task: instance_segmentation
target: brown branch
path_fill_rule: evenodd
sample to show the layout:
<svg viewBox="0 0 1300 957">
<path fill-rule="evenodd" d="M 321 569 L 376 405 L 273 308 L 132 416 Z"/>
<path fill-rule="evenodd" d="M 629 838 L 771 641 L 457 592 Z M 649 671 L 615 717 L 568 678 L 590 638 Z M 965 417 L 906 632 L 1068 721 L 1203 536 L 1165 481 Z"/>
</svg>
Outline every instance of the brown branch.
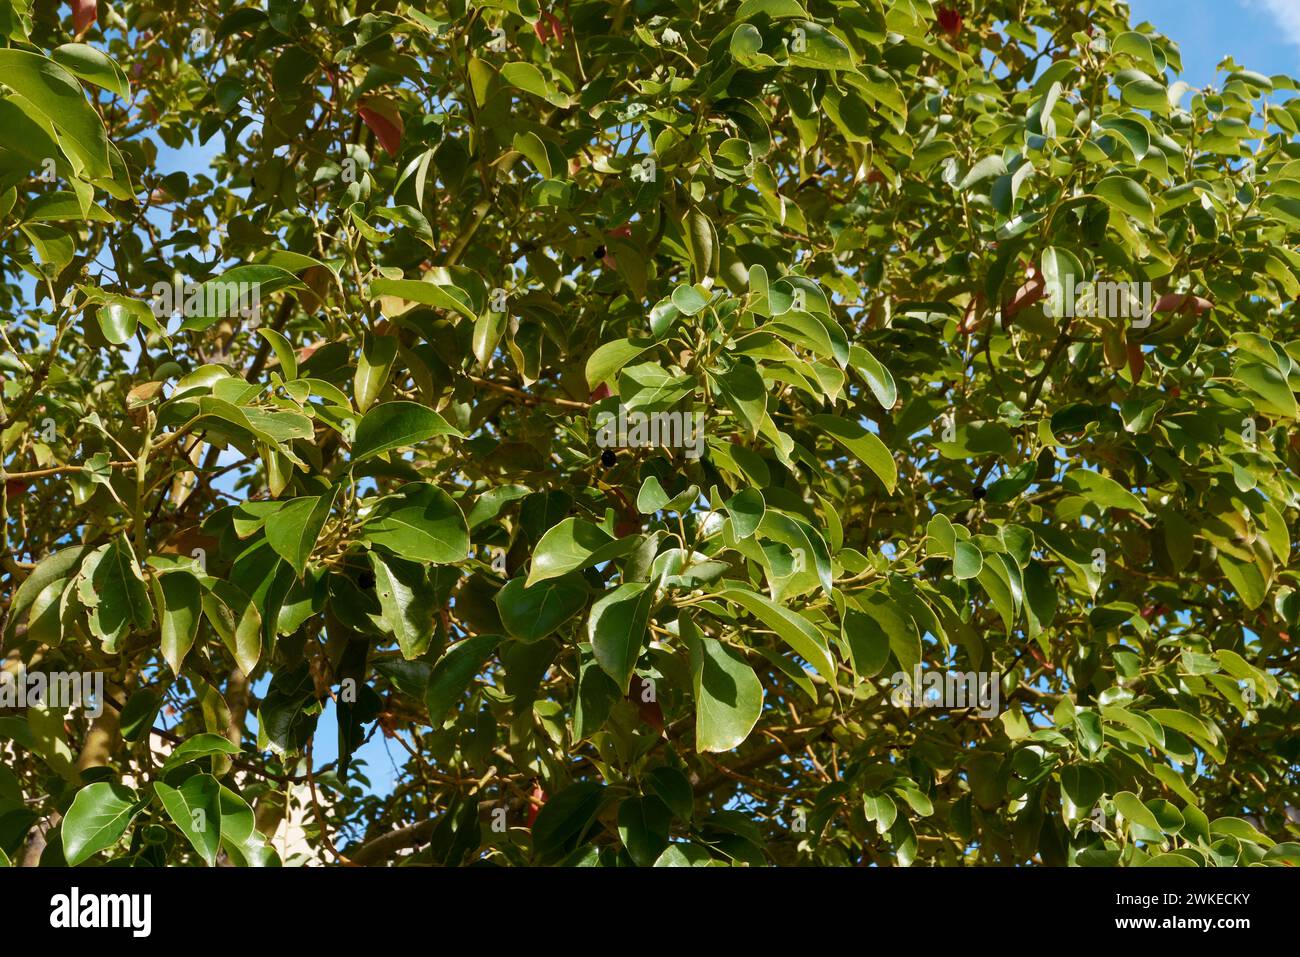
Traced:
<svg viewBox="0 0 1300 957">
<path fill-rule="evenodd" d="M 543 403 L 553 404 L 559 407 L 584 411 L 591 408 L 592 403 L 555 397 L 534 395 L 523 390 L 507 384 L 472 375 L 466 375 L 467 379 L 477 385 L 497 391 L 517 399 L 528 405 L 534 406 Z"/>
</svg>

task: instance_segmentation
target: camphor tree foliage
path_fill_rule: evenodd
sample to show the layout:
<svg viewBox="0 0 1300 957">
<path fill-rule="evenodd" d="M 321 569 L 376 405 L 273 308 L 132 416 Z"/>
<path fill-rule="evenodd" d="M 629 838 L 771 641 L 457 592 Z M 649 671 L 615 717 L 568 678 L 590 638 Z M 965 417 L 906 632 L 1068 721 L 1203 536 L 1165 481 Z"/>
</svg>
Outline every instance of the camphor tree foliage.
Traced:
<svg viewBox="0 0 1300 957">
<path fill-rule="evenodd" d="M 1111 0 L 743 0 L 627 0 L 248 3 L 7 0 L 0 8 L 0 267 L 3 271 L 3 648 L 9 673 L 104 673 L 107 703 L 101 716 L 29 702 L 0 711 L 0 849 L 16 864 L 276 864 L 291 810 L 320 862 L 362 864 L 1297 864 L 1296 524 L 1300 162 L 1293 80 L 1223 63 L 1214 89 L 1179 82 L 1179 49 Z M 392 794 L 371 794 L 356 748 L 384 738 L 405 763 Z M 932 697 L 934 679 L 961 673 L 994 699 Z M 338 714 L 337 762 L 312 757 L 325 709 Z"/>
</svg>

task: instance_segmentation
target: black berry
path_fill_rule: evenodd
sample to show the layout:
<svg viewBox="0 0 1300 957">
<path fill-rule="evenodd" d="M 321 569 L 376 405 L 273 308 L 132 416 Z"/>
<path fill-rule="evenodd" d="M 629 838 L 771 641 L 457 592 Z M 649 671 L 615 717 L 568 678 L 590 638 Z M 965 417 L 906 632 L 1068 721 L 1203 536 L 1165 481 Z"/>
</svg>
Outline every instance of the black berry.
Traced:
<svg viewBox="0 0 1300 957">
<path fill-rule="evenodd" d="M 609 468 L 613 467 L 616 463 L 617 459 L 616 453 L 611 450 L 607 449 L 601 453 L 601 462 L 604 467 Z"/>
<path fill-rule="evenodd" d="M 985 488 L 981 485 L 976 484 L 972 489 L 971 495 L 974 500 L 978 501 L 984 498 L 987 493 Z"/>
<path fill-rule="evenodd" d="M 603 245 L 598 245 L 593 254 L 593 258 L 598 259 L 603 259 L 606 254 L 606 247 Z"/>
</svg>

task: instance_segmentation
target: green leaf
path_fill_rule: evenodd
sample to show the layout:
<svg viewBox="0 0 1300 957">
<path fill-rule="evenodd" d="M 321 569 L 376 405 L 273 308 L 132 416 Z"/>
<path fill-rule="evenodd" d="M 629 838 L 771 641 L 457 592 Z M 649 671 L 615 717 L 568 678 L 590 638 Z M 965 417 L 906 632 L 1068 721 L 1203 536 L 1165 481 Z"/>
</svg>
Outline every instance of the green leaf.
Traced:
<svg viewBox="0 0 1300 957">
<path fill-rule="evenodd" d="M 671 813 L 666 805 L 656 796 L 626 798 L 619 807 L 618 828 L 620 839 L 632 860 L 640 867 L 652 867 L 668 845 Z"/>
<path fill-rule="evenodd" d="M 682 635 L 690 650 L 695 710 L 695 739 L 697 752 L 721 752 L 735 749 L 748 737 L 761 715 L 764 697 L 763 687 L 752 669 L 740 654 L 721 642 L 700 633 L 689 617 L 683 616 L 678 619 Z"/>
<path fill-rule="evenodd" d="M 861 596 L 858 600 L 862 610 L 888 638 L 890 650 L 904 674 L 911 675 L 921 660 L 922 653 L 921 640 L 914 622 L 897 604 L 891 597 L 879 591 Z"/>
<path fill-rule="evenodd" d="M 728 405 L 736 414 L 750 435 L 757 435 L 760 427 L 767 415 L 767 394 L 762 375 L 752 366 L 742 363 L 737 363 L 727 372 L 709 376 Z"/>
<path fill-rule="evenodd" d="M 650 771 L 643 779 L 645 786 L 665 803 L 676 817 L 685 823 L 693 820 L 695 799 L 693 787 L 690 780 L 684 772 L 672 766 L 664 765 Z"/>
<path fill-rule="evenodd" d="M 700 207 L 692 205 L 687 212 L 682 225 L 692 266 L 692 272 L 696 283 L 703 283 L 717 272 L 719 245 L 716 229 L 707 214 Z"/>
<path fill-rule="evenodd" d="M 203 283 L 202 288 L 194 293 L 194 301 L 199 306 L 197 314 L 189 315 L 182 321 L 181 329 L 188 331 L 204 331 L 222 319 L 240 314 L 244 310 L 261 309 L 266 298 L 278 292 L 291 289 L 306 289 L 305 284 L 292 273 L 281 267 L 263 263 L 238 265 Z M 190 301 L 190 295 L 186 294 L 186 303 Z M 181 303 L 175 303 L 178 310 Z"/>
<path fill-rule="evenodd" d="M 967 173 L 957 184 L 956 189 L 961 192 L 967 192 L 974 186 L 989 179 L 1003 175 L 1007 172 L 1006 164 L 1001 155 L 994 154 L 984 157 L 976 162 Z"/>
<path fill-rule="evenodd" d="M 164 774 L 176 768 L 202 758 L 214 755 L 235 755 L 240 753 L 240 748 L 224 736 L 216 733 L 201 733 L 189 738 L 175 747 L 165 760 L 163 767 Z"/>
<path fill-rule="evenodd" d="M 693 316 L 700 312 L 710 301 L 710 296 L 708 290 L 700 286 L 682 284 L 674 288 L 671 297 L 672 304 L 682 315 Z M 657 335 L 661 333 L 656 330 Z"/>
<path fill-rule="evenodd" d="M 1218 565 L 1247 609 L 1257 609 L 1263 602 L 1267 594 L 1267 583 L 1255 564 L 1240 561 L 1220 551 L 1216 558 Z"/>
<path fill-rule="evenodd" d="M 1073 469 L 1062 478 L 1061 485 L 1070 491 L 1081 495 L 1102 508 L 1118 508 L 1144 515 L 1148 514 L 1143 502 L 1115 480 L 1096 472 L 1083 469 Z"/>
<path fill-rule="evenodd" d="M 576 518 L 567 518 L 546 531 L 534 550 L 530 572 L 526 580 L 526 587 L 628 554 L 637 543 L 634 537 L 615 539 L 595 524 Z"/>
<path fill-rule="evenodd" d="M 850 347 L 850 364 L 863 376 L 876 399 L 884 409 L 891 410 L 897 402 L 897 387 L 891 372 L 862 346 L 855 344 Z"/>
<path fill-rule="evenodd" d="M 378 336 L 367 330 L 364 339 L 353 381 L 356 406 L 363 413 L 376 401 L 387 382 L 398 352 L 398 338 L 388 335 Z"/>
<path fill-rule="evenodd" d="M 13 596 L 4 633 L 6 643 L 13 640 L 20 617 L 33 606 L 41 592 L 56 581 L 68 579 L 75 575 L 86 557 L 96 550 L 92 545 L 82 545 L 56 550 L 40 561 L 18 587 Z"/>
<path fill-rule="evenodd" d="M 107 136 L 103 123 L 88 102 L 80 85 L 72 74 L 50 59 L 28 51 L 10 48 L 0 50 L 0 73 L 5 84 L 27 99 L 57 130 L 67 155 L 91 177 L 111 177 Z"/>
<path fill-rule="evenodd" d="M 439 728 L 469 687 L 475 676 L 481 672 L 487 660 L 502 640 L 500 635 L 477 635 L 466 639 L 451 647 L 434 665 L 426 691 L 425 702 L 429 716 L 429 722 L 435 729 Z"/>
<path fill-rule="evenodd" d="M 797 25 L 803 32 L 804 41 L 801 50 L 795 51 L 793 47 L 788 61 L 793 65 L 823 70 L 853 70 L 855 65 L 853 55 L 847 44 L 832 32 L 821 25 L 804 19 Z"/>
<path fill-rule="evenodd" d="M 1238 362 L 1234 367 L 1233 378 L 1257 395 L 1265 400 L 1272 409 L 1293 419 L 1300 417 L 1295 396 L 1289 384 L 1276 367 L 1270 364 L 1254 362 Z"/>
<path fill-rule="evenodd" d="M 280 366 L 280 373 L 285 380 L 293 380 L 297 378 L 298 369 L 296 355 L 289 340 L 282 334 L 267 327 L 260 327 L 257 331 L 272 348 Z"/>
<path fill-rule="evenodd" d="M 1138 60 L 1142 68 L 1156 71 L 1160 68 L 1157 62 L 1150 39 L 1142 34 L 1131 31 L 1124 31 L 1114 38 L 1110 44 L 1111 53 L 1116 55 L 1125 54 Z"/>
<path fill-rule="evenodd" d="M 469 532 L 463 513 L 454 500 L 437 486 L 427 483 L 409 483 L 394 494 L 381 499 L 363 525 L 363 540 L 383 547 L 403 558 L 435 564 L 451 564 L 465 560 L 469 549 Z"/>
<path fill-rule="evenodd" d="M 130 546 L 124 536 L 119 536 L 84 559 L 79 576 L 78 595 L 82 604 L 90 611 L 88 623 L 92 632 L 103 640 L 106 648 L 112 649 L 132 629 L 143 631 L 153 623 L 153 611 L 147 588 Z"/>
<path fill-rule="evenodd" d="M 1046 285 L 1046 299 L 1044 303 L 1044 312 L 1050 316 L 1065 316 L 1074 304 L 1063 301 L 1068 289 L 1074 289 L 1079 282 L 1086 278 L 1082 265 L 1073 253 L 1059 247 L 1049 246 L 1043 250 L 1040 259 L 1040 269 Z"/>
<path fill-rule="evenodd" d="M 1114 209 L 1132 216 L 1147 226 L 1154 226 L 1154 204 L 1145 189 L 1129 177 L 1114 175 L 1103 178 L 1092 191 Z"/>
<path fill-rule="evenodd" d="M 435 593 L 421 564 L 371 551 L 369 558 L 375 578 L 375 592 L 383 612 L 377 624 L 395 637 L 405 659 L 410 660 L 422 657 L 427 650 L 434 634 L 434 621 L 439 609 Z"/>
<path fill-rule="evenodd" d="M 844 613 L 842 624 L 842 635 L 848 647 L 852 666 L 855 675 L 862 679 L 874 677 L 886 665 L 891 649 L 891 640 L 876 619 L 857 609 L 847 608 Z"/>
<path fill-rule="evenodd" d="M 305 572 L 307 563 L 330 512 L 335 498 L 335 492 L 324 495 L 296 498 L 284 503 L 282 507 L 266 519 L 265 526 L 266 538 L 272 549 L 294 568 L 300 578 Z"/>
<path fill-rule="evenodd" d="M 468 296 L 465 291 L 454 285 L 444 285 L 418 280 L 394 279 L 376 279 L 369 284 L 369 297 L 373 299 L 386 296 L 457 312 L 473 321 L 476 316 Z"/>
<path fill-rule="evenodd" d="M 600 345 L 588 358 L 585 368 L 585 377 L 589 388 L 594 391 L 600 384 L 611 382 L 620 369 L 633 359 L 639 356 L 654 344 L 648 340 L 617 339 Z"/>
<path fill-rule="evenodd" d="M 736 588 L 723 589 L 719 596 L 724 600 L 733 602 L 751 613 L 780 636 L 799 655 L 820 674 L 829 680 L 834 680 L 835 666 L 824 636 L 809 622 L 799 614 L 784 607 L 757 593 Z"/>
<path fill-rule="evenodd" d="M 214 866 L 221 839 L 221 824 L 220 783 L 211 774 L 201 773 L 188 778 L 178 789 L 161 782 L 155 782 L 155 790 L 163 807 L 173 822 L 209 867 Z"/>
<path fill-rule="evenodd" d="M 497 594 L 494 600 L 506 630 L 514 637 L 525 642 L 538 641 L 552 633 L 586 606 L 589 590 L 579 574 L 569 574 L 527 586 L 523 578 L 512 579 Z"/>
<path fill-rule="evenodd" d="M 621 691 L 626 695 L 644 642 L 651 609 L 654 602 L 654 590 L 645 582 L 631 582 L 619 586 L 598 599 L 592 607 L 587 625 L 587 638 L 591 642 L 596 660 L 600 666 L 618 685 Z"/>
<path fill-rule="evenodd" d="M 109 302 L 96 309 L 96 318 L 104 338 L 114 345 L 121 345 L 133 340 L 137 329 L 137 315 L 132 311 L 121 304 Z"/>
<path fill-rule="evenodd" d="M 735 14 L 735 20 L 747 20 L 759 15 L 764 15 L 773 21 L 781 19 L 796 18 L 807 19 L 808 13 L 797 0 L 744 0 Z"/>
<path fill-rule="evenodd" d="M 638 494 L 636 502 L 637 511 L 644 515 L 650 515 L 662 509 L 669 503 L 670 499 L 657 478 L 652 475 L 647 477 Z"/>
<path fill-rule="evenodd" d="M 703 867 L 712 866 L 714 861 L 707 848 L 695 843 L 675 844 L 669 845 L 655 862 L 654 867 Z"/>
<path fill-rule="evenodd" d="M 1097 771 L 1087 765 L 1073 765 L 1061 769 L 1060 776 L 1062 789 L 1076 807 L 1086 815 L 1095 807 L 1104 790 L 1104 780 Z"/>
<path fill-rule="evenodd" d="M 114 845 L 124 835 L 131 819 L 143 808 L 135 792 L 117 782 L 101 781 L 86 786 L 78 791 L 62 822 L 60 829 L 64 857 L 70 866 L 76 866 L 98 852 Z"/>
<path fill-rule="evenodd" d="M 878 437 L 861 426 L 842 417 L 826 414 L 819 414 L 812 417 L 812 422 L 866 465 L 881 481 L 888 492 L 892 494 L 897 482 L 897 466 L 889 450 Z"/>
<path fill-rule="evenodd" d="M 951 558 L 955 556 L 957 540 L 953 524 L 947 516 L 941 513 L 936 513 L 927 524 L 926 535 L 926 555 Z"/>
<path fill-rule="evenodd" d="M 412 447 L 437 436 L 446 435 L 463 438 L 462 434 L 451 426 L 436 412 L 418 403 L 401 400 L 381 404 L 368 411 L 357 426 L 355 441 L 352 446 L 352 459 L 354 464 L 370 457 L 399 448 Z"/>
<path fill-rule="evenodd" d="M 554 92 L 538 68 L 531 63 L 521 62 L 511 62 L 502 66 L 500 73 L 503 80 L 510 85 L 548 100 Z"/>
<path fill-rule="evenodd" d="M 956 541 L 954 547 L 953 575 L 956 579 L 960 580 L 978 577 L 983 568 L 983 556 L 979 548 L 969 541 Z"/>
<path fill-rule="evenodd" d="M 588 780 L 572 784 L 549 799 L 540 810 L 532 828 L 532 845 L 539 864 L 552 864 L 562 859 L 580 845 L 588 834 L 607 799 L 606 789 L 601 782 Z"/>
<path fill-rule="evenodd" d="M 1023 579 L 1025 604 L 1031 637 L 1037 635 L 1050 626 L 1054 619 L 1058 605 L 1058 594 L 1051 575 L 1042 563 L 1035 561 L 1030 563 L 1024 568 Z"/>
<path fill-rule="evenodd" d="M 1252 826 L 1249 822 L 1237 817 L 1228 816 L 1215 819 L 1210 824 L 1210 831 L 1212 835 L 1224 835 L 1259 845 L 1266 848 L 1273 847 L 1275 842 Z"/>
<path fill-rule="evenodd" d="M 509 317 L 504 313 L 489 310 L 481 314 L 475 321 L 472 345 L 472 352 L 481 365 L 488 365 L 497 348 Z"/>
<path fill-rule="evenodd" d="M 208 578 L 201 601 L 205 617 L 221 639 L 241 670 L 249 674 L 255 669 L 262 653 L 262 621 L 260 611 L 247 594 L 231 582 Z"/>
<path fill-rule="evenodd" d="M 760 490 L 753 488 L 743 488 L 724 503 L 732 524 L 732 530 L 738 539 L 748 539 L 761 524 L 766 511 L 766 503 Z"/>
<path fill-rule="evenodd" d="M 1145 804 L 1132 792 L 1122 791 L 1114 795 L 1113 800 L 1117 811 L 1131 823 L 1160 834 L 1161 829 L 1158 821 L 1155 816 Z"/>
<path fill-rule="evenodd" d="M 125 73 L 114 60 L 95 48 L 83 43 L 66 43 L 51 51 L 52 60 L 76 76 L 107 90 L 126 101 L 130 100 L 129 84 Z"/>
<path fill-rule="evenodd" d="M 523 154 L 543 178 L 548 179 L 552 177 L 550 158 L 540 137 L 530 131 L 522 131 L 515 134 L 513 138 L 513 148 Z"/>
<path fill-rule="evenodd" d="M 124 740 L 132 742 L 139 740 L 142 735 L 147 735 L 151 729 L 155 718 L 162 704 L 162 695 L 155 688 L 142 688 L 131 695 L 122 710 L 119 721 L 121 733 Z"/>
</svg>

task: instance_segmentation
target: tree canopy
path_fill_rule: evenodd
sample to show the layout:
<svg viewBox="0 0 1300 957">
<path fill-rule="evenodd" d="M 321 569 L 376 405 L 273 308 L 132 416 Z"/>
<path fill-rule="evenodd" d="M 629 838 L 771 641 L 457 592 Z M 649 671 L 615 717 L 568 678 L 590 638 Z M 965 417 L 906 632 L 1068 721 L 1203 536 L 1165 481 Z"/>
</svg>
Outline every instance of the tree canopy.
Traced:
<svg viewBox="0 0 1300 957">
<path fill-rule="evenodd" d="M 1112 0 L 742 0 L 539 0 L 0 2 L 0 505 L 4 664 L 12 685 L 38 675 L 103 675 L 103 713 L 43 700 L 0 706 L 0 863 L 277 865 L 286 821 L 298 820 L 306 858 L 323 863 L 668 865 L 1299 864 L 1296 527 L 1300 158 L 1296 82 L 1223 61 L 1214 88 L 1188 86 L 1176 45 Z M 372 787 L 363 743 L 384 740 L 401 762 L 392 792 Z"/>
</svg>

